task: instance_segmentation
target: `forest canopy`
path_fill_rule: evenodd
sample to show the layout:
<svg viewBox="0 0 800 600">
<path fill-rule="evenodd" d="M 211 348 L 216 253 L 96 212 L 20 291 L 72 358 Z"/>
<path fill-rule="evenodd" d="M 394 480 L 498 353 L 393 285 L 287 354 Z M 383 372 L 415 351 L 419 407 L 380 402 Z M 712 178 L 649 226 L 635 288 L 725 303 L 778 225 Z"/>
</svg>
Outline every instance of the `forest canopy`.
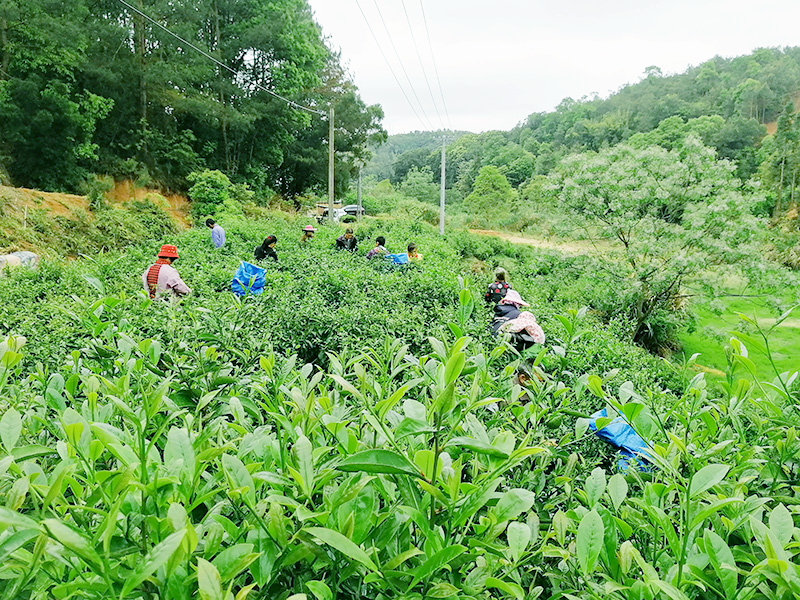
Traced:
<svg viewBox="0 0 800 600">
<path fill-rule="evenodd" d="M 338 187 L 346 187 L 351 162 L 365 154 L 368 141 L 379 141 L 386 136 L 380 124 L 383 115 L 380 106 L 365 106 L 337 54 L 328 48 L 306 0 L 98 0 L 3 0 L 0 4 L 0 160 L 16 185 L 57 190 L 77 190 L 89 173 L 97 172 L 149 181 L 170 188 L 185 189 L 189 173 L 207 168 L 222 170 L 234 180 L 245 180 L 256 189 L 270 188 L 290 196 L 326 183 L 327 171 L 317 155 L 327 149 L 328 124 L 324 116 L 294 108 L 275 94 L 325 115 L 330 104 L 335 105 L 339 156 Z M 222 63 L 225 69 L 167 33 L 166 28 Z"/>
</svg>

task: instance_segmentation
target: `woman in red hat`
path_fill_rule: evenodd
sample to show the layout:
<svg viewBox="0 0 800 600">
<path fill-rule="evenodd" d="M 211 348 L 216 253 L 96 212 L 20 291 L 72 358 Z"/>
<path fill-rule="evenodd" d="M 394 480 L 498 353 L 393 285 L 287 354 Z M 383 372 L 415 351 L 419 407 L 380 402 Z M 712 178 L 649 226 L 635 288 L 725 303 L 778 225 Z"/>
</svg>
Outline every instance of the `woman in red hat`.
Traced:
<svg viewBox="0 0 800 600">
<path fill-rule="evenodd" d="M 155 263 L 146 270 L 142 277 L 144 288 L 152 300 L 159 295 L 167 293 L 174 297 L 184 296 L 191 293 L 191 289 L 185 284 L 172 264 L 178 257 L 177 247 L 173 245 L 162 245 Z"/>
</svg>

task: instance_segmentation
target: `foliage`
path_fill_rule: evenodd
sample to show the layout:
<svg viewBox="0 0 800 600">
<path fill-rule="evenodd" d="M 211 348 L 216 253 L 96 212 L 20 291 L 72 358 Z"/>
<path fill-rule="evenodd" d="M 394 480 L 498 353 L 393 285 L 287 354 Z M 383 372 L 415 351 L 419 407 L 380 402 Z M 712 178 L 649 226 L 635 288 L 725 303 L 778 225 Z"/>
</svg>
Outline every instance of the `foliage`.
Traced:
<svg viewBox="0 0 800 600">
<path fill-rule="evenodd" d="M 422 202 L 436 204 L 438 205 L 440 197 L 440 188 L 434 181 L 430 168 L 426 167 L 419 169 L 415 167 L 410 170 L 405 177 L 399 189 L 404 195 Z"/>
<path fill-rule="evenodd" d="M 740 193 L 728 163 L 716 160 L 713 152 L 691 136 L 672 152 L 656 147 L 641 150 L 623 145 L 592 155 L 582 154 L 566 159 L 556 180 L 561 204 L 567 209 L 584 218 L 586 227 L 598 234 L 609 245 L 597 258 L 597 268 L 605 274 L 594 291 L 595 305 L 609 315 L 630 319 L 630 338 L 652 349 L 673 343 L 680 320 L 676 311 L 684 303 L 685 285 L 693 281 L 713 289 L 714 279 L 725 275 L 725 266 L 744 268 L 759 261 L 758 232 L 762 227 L 750 212 L 751 200 Z"/>
<path fill-rule="evenodd" d="M 259 181 L 259 190 L 271 188 L 292 196 L 327 181 L 323 142 L 327 135 L 327 121 L 316 114 L 297 110 L 271 93 L 321 112 L 331 103 L 338 105 L 338 150 L 360 157 L 367 156 L 367 144 L 382 139 L 381 107 L 365 105 L 339 63 L 341 58 L 328 48 L 305 0 L 218 0 L 206 2 L 151 0 L 138 4 L 143 13 L 220 61 L 229 69 L 219 68 L 201 54 L 183 46 L 161 28 L 114 1 L 4 0 L 0 5 L 0 132 L 2 161 L 16 184 L 55 190 L 77 191 L 88 172 L 103 172 L 122 178 L 138 173 L 169 189 L 187 189 L 187 174 L 205 169 L 222 171 L 235 181 Z M 342 191 L 347 185 L 352 161 L 343 155 L 337 156 Z"/>
<path fill-rule="evenodd" d="M 714 395 L 700 374 L 689 379 L 678 398 L 624 382 L 613 392 L 608 379 L 593 375 L 564 381 L 562 368 L 542 369 L 544 349 L 532 364 L 537 377 L 524 389 L 510 380 L 518 363 L 501 346 L 486 346 L 464 333 L 475 308 L 472 296 L 463 288 L 446 337 L 432 337 L 415 353 L 398 338 L 329 356 L 325 369 L 259 346 L 244 347 L 236 342 L 249 318 L 248 302 L 234 305 L 222 321 L 200 305 L 159 305 L 125 294 L 101 296 L 73 307 L 86 341 L 51 368 L 26 369 L 24 339 L 9 337 L 0 351 L 0 440 L 2 447 L 0 542 L 5 553 L 0 588 L 9 599 L 41 596 L 128 599 L 168 594 L 170 598 L 281 597 L 310 593 L 317 598 L 511 597 L 523 600 L 544 597 L 599 598 L 785 598 L 800 593 L 794 545 L 794 465 L 800 446 L 794 426 L 800 392 L 789 373 L 752 384 L 736 375 L 751 368 L 746 349 L 768 352 L 769 329 L 732 338 L 730 380 L 723 393 Z M 650 470 L 619 472 L 606 459 L 586 460 L 574 450 L 588 433 L 579 407 L 586 398 L 627 419 L 652 445 Z M 581 336 L 581 313 L 573 311 L 559 318 L 565 345 L 550 351 L 555 358 L 568 353 Z M 127 318 L 143 308 L 171 327 L 171 335 L 147 336 Z M 186 343 L 197 335 L 203 344 Z"/>
<path fill-rule="evenodd" d="M 464 207 L 478 220 L 488 220 L 494 218 L 500 218 L 504 215 L 508 215 L 514 207 L 517 197 L 516 193 L 500 170 L 493 166 L 486 166 L 481 169 L 474 183 L 472 192 L 464 199 Z"/>
<path fill-rule="evenodd" d="M 214 215 L 227 202 L 231 200 L 232 196 L 233 185 L 228 177 L 220 171 L 205 170 L 205 171 L 192 173 L 187 178 L 189 182 L 193 184 L 188 193 L 192 203 L 192 212 L 195 217 L 200 217 L 206 215 Z"/>
</svg>

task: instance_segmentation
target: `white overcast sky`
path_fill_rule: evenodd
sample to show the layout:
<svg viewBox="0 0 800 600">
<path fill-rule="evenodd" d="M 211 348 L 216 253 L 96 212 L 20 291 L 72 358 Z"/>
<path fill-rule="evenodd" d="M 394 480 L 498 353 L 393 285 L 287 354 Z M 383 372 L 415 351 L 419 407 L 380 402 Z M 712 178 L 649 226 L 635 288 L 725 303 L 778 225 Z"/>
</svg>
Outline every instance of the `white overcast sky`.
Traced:
<svg viewBox="0 0 800 600">
<path fill-rule="evenodd" d="M 625 84 L 638 81 L 647 66 L 656 65 L 666 74 L 678 72 L 718 55 L 730 58 L 763 47 L 800 45 L 800 0 L 600 0 L 322 0 L 308 0 L 332 48 L 339 49 L 366 103 L 381 104 L 385 112 L 384 127 L 392 134 L 442 127 L 424 76 L 425 72 L 446 128 L 477 132 L 511 128 L 532 112 L 550 111 L 565 97 L 579 98 L 594 92 L 606 96 Z M 449 123 L 444 115 L 431 53 L 438 67 Z M 424 8 L 432 43 L 429 47 L 422 14 Z M 402 91 L 381 53 L 382 49 L 402 87 Z M 414 38 L 421 56 L 424 73 L 414 45 Z M 379 46 L 370 32 L 369 25 L 379 40 Z"/>
</svg>

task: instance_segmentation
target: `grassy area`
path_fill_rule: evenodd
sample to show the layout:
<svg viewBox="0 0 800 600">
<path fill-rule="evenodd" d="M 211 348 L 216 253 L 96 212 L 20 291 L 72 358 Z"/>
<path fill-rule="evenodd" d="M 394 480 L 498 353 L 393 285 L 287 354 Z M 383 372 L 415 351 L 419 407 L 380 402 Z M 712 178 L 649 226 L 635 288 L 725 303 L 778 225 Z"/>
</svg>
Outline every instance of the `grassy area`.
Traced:
<svg viewBox="0 0 800 600">
<path fill-rule="evenodd" d="M 678 337 L 687 357 L 700 352 L 699 364 L 721 372 L 727 368 L 725 347 L 733 332 L 740 331 L 760 339 L 754 327 L 740 318 L 737 313 L 741 313 L 755 319 L 765 331 L 775 323 L 778 316 L 773 306 L 762 297 L 731 297 L 724 300 L 725 307 L 721 314 L 708 308 L 700 307 L 696 309 L 696 329 L 692 332 L 685 332 Z M 800 361 L 797 356 L 797 349 L 800 345 L 800 307 L 769 335 L 769 344 L 773 360 L 781 371 L 800 369 Z M 765 355 L 751 348 L 749 356 L 761 372 L 771 372 L 771 366 Z M 721 373 L 711 372 L 721 377 Z"/>
</svg>

